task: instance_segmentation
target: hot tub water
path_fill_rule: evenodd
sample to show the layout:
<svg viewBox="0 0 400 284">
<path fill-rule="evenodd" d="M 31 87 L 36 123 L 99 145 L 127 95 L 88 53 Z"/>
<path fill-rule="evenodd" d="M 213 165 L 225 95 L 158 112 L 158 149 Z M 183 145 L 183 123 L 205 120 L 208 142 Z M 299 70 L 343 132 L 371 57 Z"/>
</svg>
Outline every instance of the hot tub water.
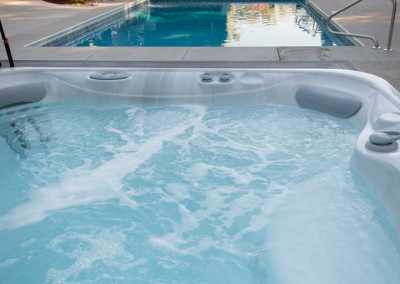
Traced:
<svg viewBox="0 0 400 284">
<path fill-rule="evenodd" d="M 87 103 L 79 101 L 34 104 L 39 107 L 7 114 L 7 110 L 0 111 L 0 150 L 2 154 L 0 188 L 0 279 L 12 283 L 56 283 L 93 281 L 122 282 L 271 283 L 397 283 L 400 279 L 400 243 L 388 213 L 376 194 L 357 173 L 350 169 L 350 157 L 359 131 L 348 121 L 299 107 L 267 104 L 123 104 Z"/>
</svg>

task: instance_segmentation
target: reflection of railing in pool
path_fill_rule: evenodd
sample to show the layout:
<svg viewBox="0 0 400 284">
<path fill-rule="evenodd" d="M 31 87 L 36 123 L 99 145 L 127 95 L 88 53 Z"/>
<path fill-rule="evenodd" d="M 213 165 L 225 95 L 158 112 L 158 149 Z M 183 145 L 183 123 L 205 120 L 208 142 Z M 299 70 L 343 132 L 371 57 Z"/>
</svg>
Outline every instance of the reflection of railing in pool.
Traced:
<svg viewBox="0 0 400 284">
<path fill-rule="evenodd" d="M 315 35 L 320 31 L 318 27 L 318 25 L 311 16 L 307 15 L 301 15 L 296 18 L 296 23 L 300 29 L 304 30 L 305 31 L 309 34 L 314 36 Z"/>
<path fill-rule="evenodd" d="M 329 31 L 333 34 L 352 37 L 356 37 L 369 39 L 373 41 L 374 43 L 374 48 L 379 49 L 379 44 L 375 37 L 368 35 L 358 34 L 354 34 L 342 32 L 335 31 L 331 28 L 330 24 L 333 17 L 337 15 L 350 8 L 364 0 L 358 0 L 341 9 L 329 16 L 326 20 L 326 24 Z M 387 47 L 384 51 L 392 51 L 391 46 L 392 39 L 394 27 L 395 18 L 396 14 L 397 4 L 396 0 L 392 0 L 393 5 L 391 21 L 389 33 Z"/>
</svg>

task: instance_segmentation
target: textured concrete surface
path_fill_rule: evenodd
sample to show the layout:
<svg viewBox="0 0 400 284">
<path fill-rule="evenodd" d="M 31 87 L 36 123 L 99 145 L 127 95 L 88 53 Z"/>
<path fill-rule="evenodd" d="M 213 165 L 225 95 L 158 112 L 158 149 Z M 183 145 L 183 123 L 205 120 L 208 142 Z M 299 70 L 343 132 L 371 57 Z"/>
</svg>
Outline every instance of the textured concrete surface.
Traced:
<svg viewBox="0 0 400 284">
<path fill-rule="evenodd" d="M 371 49 L 372 42 L 368 40 L 360 40 L 366 46 L 350 47 L 273 47 L 257 48 L 189 47 L 74 47 L 25 47 L 28 44 L 116 8 L 129 3 L 129 0 L 117 0 L 113 2 L 96 6 L 75 6 L 57 5 L 38 0 L 0 0 L 0 16 L 12 49 L 14 58 L 18 66 L 103 66 L 144 66 L 161 67 L 179 65 L 187 67 L 194 66 L 232 66 L 268 68 L 301 68 L 353 68 L 379 76 L 387 80 L 400 91 L 400 23 L 396 20 L 392 45 L 393 52 Z M 392 4 L 391 0 L 365 0 L 359 4 L 337 16 L 335 20 L 347 30 L 353 33 L 364 33 L 369 34 L 377 38 L 381 46 L 386 47 L 388 37 Z M 329 14 L 352 2 L 344 0 L 312 0 L 324 13 Z M 7 67 L 6 54 L 2 45 L 0 51 L 0 61 Z"/>
</svg>

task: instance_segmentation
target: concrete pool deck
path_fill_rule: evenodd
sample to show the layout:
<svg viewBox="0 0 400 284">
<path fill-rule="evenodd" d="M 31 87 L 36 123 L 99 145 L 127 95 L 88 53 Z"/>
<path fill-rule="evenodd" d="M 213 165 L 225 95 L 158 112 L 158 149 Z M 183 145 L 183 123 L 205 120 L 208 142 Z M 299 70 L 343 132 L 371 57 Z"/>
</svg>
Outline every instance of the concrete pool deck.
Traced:
<svg viewBox="0 0 400 284">
<path fill-rule="evenodd" d="M 376 75 L 383 78 L 393 85 L 396 89 L 400 91 L 400 24 L 398 19 L 395 23 L 392 46 L 393 52 L 387 52 L 383 50 L 387 44 L 392 7 L 392 2 L 388 0 L 366 0 L 333 19 L 349 32 L 367 34 L 376 37 L 383 49 L 378 50 L 372 49 L 372 41 L 366 40 L 360 41 L 367 46 L 330 47 L 219 47 L 36 47 L 26 47 L 26 45 L 101 14 L 131 2 L 130 0 L 119 0 L 94 6 L 71 6 L 51 4 L 40 0 L 0 0 L 0 18 L 9 41 L 15 62 L 17 67 L 30 66 L 75 66 L 134 67 L 138 66 L 157 67 L 225 67 L 272 68 L 325 68 L 354 69 Z M 339 0 L 311 0 L 314 4 L 327 14 L 337 11 L 353 1 Z M 3 46 L 0 46 L 0 59 L 4 67 L 8 66 L 7 57 Z"/>
</svg>

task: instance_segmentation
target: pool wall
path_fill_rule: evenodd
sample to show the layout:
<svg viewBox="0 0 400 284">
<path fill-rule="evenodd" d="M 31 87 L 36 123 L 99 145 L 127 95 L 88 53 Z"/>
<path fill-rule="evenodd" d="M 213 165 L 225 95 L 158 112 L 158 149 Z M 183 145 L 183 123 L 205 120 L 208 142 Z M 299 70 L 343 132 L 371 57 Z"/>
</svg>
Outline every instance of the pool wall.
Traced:
<svg viewBox="0 0 400 284">
<path fill-rule="evenodd" d="M 88 20 L 75 25 L 56 33 L 29 44 L 25 46 L 55 46 L 59 45 L 64 42 L 68 41 L 72 39 L 78 39 L 86 33 L 96 31 L 107 29 L 107 28 L 125 20 L 128 12 L 134 7 L 138 5 L 147 1 L 148 0 L 133 0 L 132 2 L 121 7 L 117 8 Z"/>
<path fill-rule="evenodd" d="M 354 71 L 310 69 L 211 69 L 166 69 L 132 68 L 128 69 L 106 68 L 16 68 L 0 70 L 0 109 L 0 113 L 14 111 L 13 105 L 40 101 L 47 102 L 63 100 L 81 100 L 136 103 L 140 102 L 181 103 L 272 103 L 294 105 L 300 105 L 349 119 L 361 130 L 352 155 L 352 165 L 378 192 L 392 216 L 400 236 L 400 151 L 382 152 L 371 151 L 365 147 L 370 135 L 377 131 L 400 131 L 400 94 L 384 80 L 372 75 Z M 345 107 L 349 110 L 342 111 Z"/>
</svg>

